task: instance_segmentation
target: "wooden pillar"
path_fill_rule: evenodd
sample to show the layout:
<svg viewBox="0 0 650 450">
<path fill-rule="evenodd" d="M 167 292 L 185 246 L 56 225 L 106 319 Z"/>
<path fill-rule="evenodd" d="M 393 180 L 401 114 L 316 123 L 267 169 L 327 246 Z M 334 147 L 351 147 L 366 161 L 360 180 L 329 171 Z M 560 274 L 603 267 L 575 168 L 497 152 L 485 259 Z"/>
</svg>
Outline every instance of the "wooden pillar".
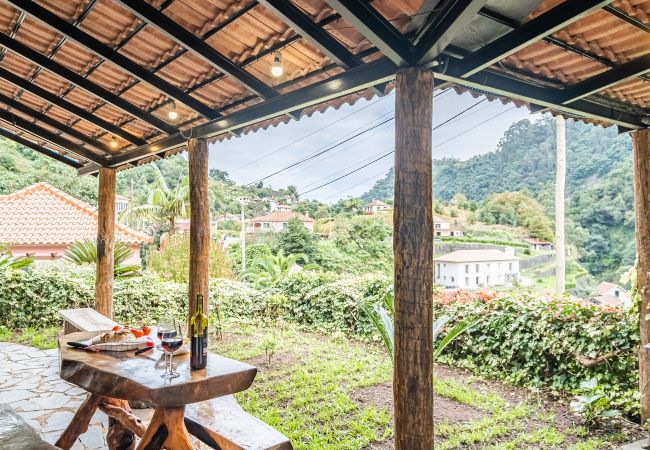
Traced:
<svg viewBox="0 0 650 450">
<path fill-rule="evenodd" d="M 398 70 L 396 77 L 395 116 L 395 181 L 393 246 L 394 252 L 395 338 L 394 359 L 395 450 L 431 450 L 433 446 L 433 354 L 432 331 L 433 322 L 432 305 L 433 271 L 432 165 L 432 116 L 433 72 L 423 68 L 411 67 Z"/>
<path fill-rule="evenodd" d="M 203 294 L 204 300 L 203 309 L 207 316 L 208 306 L 209 260 L 209 249 L 211 237 L 210 232 L 208 183 L 208 145 L 206 139 L 192 139 L 188 141 L 189 161 L 190 226 L 190 256 L 189 279 L 189 318 L 195 313 L 195 302 L 197 294 Z"/>
<path fill-rule="evenodd" d="M 97 239 L 96 284 L 96 299 L 95 310 L 112 319 L 113 309 L 112 305 L 113 295 L 114 263 L 115 228 L 116 222 L 115 198 L 116 192 L 116 169 L 101 167 L 99 171 L 98 214 Z"/>
<path fill-rule="evenodd" d="M 637 276 L 637 286 L 641 301 L 639 309 L 640 321 L 640 337 L 639 360 L 641 404 L 641 420 L 643 425 L 650 417 L 650 353 L 643 346 L 650 342 L 650 323 L 646 317 L 649 313 L 650 295 L 650 130 L 644 129 L 633 132 L 634 162 L 634 189 L 636 220 Z"/>
</svg>

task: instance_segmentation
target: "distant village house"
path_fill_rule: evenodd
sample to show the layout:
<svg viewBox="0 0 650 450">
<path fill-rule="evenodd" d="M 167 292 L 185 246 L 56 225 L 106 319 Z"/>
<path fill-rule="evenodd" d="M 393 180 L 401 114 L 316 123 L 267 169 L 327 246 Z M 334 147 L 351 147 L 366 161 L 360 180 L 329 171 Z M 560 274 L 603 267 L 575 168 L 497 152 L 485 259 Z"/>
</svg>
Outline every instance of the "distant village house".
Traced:
<svg viewBox="0 0 650 450">
<path fill-rule="evenodd" d="M 592 303 L 599 306 L 608 307 L 619 307 L 625 309 L 629 309 L 632 305 L 631 297 L 627 291 L 620 286 L 616 284 L 608 282 L 602 282 L 596 286 L 594 294 L 590 301 Z"/>
<path fill-rule="evenodd" d="M 434 216 L 434 237 L 459 237 L 464 235 L 463 230 L 458 227 L 453 226 L 450 222 L 438 216 Z"/>
<path fill-rule="evenodd" d="M 547 251 L 552 251 L 554 248 L 552 243 L 548 241 L 532 238 L 528 238 L 530 239 L 525 239 L 525 240 L 530 246 L 532 250 Z"/>
<path fill-rule="evenodd" d="M 0 243 L 8 245 L 13 255 L 18 257 L 29 256 L 42 261 L 60 259 L 68 247 L 77 242 L 97 240 L 97 211 L 95 207 L 71 196 L 45 182 L 40 182 L 8 195 L 0 195 Z M 140 264 L 139 250 L 141 244 L 152 242 L 152 237 L 121 224 L 116 224 L 116 241 L 126 243 L 134 253 L 127 263 Z"/>
<path fill-rule="evenodd" d="M 375 199 L 374 198 L 371 202 L 363 206 L 364 214 L 373 215 L 379 214 L 378 212 L 392 209 L 392 206 L 382 201 Z"/>
<path fill-rule="evenodd" d="M 256 217 L 252 219 L 252 228 L 253 232 L 281 232 L 287 229 L 289 221 L 293 218 L 299 219 L 309 231 L 313 232 L 314 226 L 314 221 L 311 217 L 292 211 L 275 211 L 265 215 Z"/>
<path fill-rule="evenodd" d="M 435 281 L 437 285 L 449 288 L 476 289 L 486 287 L 510 285 L 519 277 L 519 258 L 514 255 L 514 249 L 506 247 L 505 251 L 492 249 L 464 250 L 455 251 L 435 258 Z"/>
</svg>

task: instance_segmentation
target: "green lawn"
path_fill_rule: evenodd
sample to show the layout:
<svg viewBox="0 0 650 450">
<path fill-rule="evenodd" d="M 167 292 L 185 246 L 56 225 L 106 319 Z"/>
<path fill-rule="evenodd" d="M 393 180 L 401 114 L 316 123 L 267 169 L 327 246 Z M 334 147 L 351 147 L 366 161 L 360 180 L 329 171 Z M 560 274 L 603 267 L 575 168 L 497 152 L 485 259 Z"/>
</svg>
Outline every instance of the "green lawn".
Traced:
<svg viewBox="0 0 650 450">
<path fill-rule="evenodd" d="M 229 326 L 223 341 L 212 341 L 212 350 L 233 358 L 249 361 L 258 366 L 260 371 L 252 387 L 236 396 L 245 409 L 277 428 L 290 438 L 296 449 L 358 449 L 373 448 L 390 449 L 392 401 L 390 383 L 392 367 L 382 347 L 349 340 L 340 335 L 330 336 L 300 332 L 289 326 L 269 331 L 248 326 L 243 327 Z M 618 444 L 639 432 L 634 425 L 619 432 L 619 426 L 589 433 L 580 424 L 579 419 L 566 411 L 566 406 L 541 401 L 525 390 L 484 381 L 454 368 L 439 366 L 433 386 L 437 395 L 436 420 L 436 449 L 564 449 L 583 450 L 616 448 Z"/>
</svg>

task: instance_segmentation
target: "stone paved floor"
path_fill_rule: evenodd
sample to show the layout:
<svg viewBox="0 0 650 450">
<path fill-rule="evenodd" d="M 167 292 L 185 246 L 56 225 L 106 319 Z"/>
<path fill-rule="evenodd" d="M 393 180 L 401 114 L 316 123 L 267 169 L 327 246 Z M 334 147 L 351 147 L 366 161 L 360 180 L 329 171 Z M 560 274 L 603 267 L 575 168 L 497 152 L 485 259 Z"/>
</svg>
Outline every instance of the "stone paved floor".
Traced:
<svg viewBox="0 0 650 450">
<path fill-rule="evenodd" d="M 8 404 L 42 435 L 47 442 L 54 443 L 71 420 L 75 411 L 87 396 L 85 391 L 60 379 L 58 373 L 58 349 L 44 351 L 16 344 L 0 342 L 0 404 Z M 73 450 L 87 450 L 106 449 L 105 437 L 109 419 L 99 410 L 92 418 L 88 431 L 81 436 L 73 447 Z M 141 411 L 142 415 L 149 415 L 151 410 Z M 149 417 L 140 417 L 145 421 Z M 141 415 L 136 409 L 136 415 Z"/>
</svg>

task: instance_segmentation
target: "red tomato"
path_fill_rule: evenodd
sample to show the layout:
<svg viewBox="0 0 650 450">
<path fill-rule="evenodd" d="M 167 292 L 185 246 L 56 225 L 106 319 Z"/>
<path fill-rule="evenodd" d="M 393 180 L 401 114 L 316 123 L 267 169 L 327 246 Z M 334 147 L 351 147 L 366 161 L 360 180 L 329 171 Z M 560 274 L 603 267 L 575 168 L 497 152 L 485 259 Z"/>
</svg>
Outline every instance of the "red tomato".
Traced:
<svg viewBox="0 0 650 450">
<path fill-rule="evenodd" d="M 150 327 L 146 326 L 143 326 L 142 330 L 145 336 L 147 336 L 149 335 L 151 331 Z"/>
</svg>

